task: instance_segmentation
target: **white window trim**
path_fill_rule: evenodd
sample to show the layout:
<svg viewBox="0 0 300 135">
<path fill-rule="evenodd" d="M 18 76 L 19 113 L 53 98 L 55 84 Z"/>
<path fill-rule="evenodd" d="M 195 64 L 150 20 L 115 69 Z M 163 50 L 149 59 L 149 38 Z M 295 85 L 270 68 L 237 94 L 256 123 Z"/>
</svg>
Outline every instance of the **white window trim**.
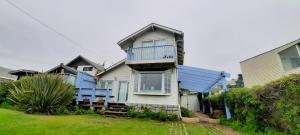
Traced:
<svg viewBox="0 0 300 135">
<path fill-rule="evenodd" d="M 113 83 L 112 84 L 112 88 L 110 89 L 113 89 L 114 85 L 114 81 L 112 80 L 98 80 L 97 84 L 97 88 L 104 89 L 108 89 L 106 88 L 102 88 L 101 86 L 101 82 L 105 82 L 105 87 L 107 87 L 109 82 Z"/>
<path fill-rule="evenodd" d="M 282 71 L 285 73 L 289 73 L 294 71 L 300 69 L 300 67 L 297 67 L 289 70 L 285 70 L 284 67 L 283 63 L 281 59 L 280 54 L 281 52 L 286 50 L 294 46 L 295 46 L 299 56 L 300 58 L 300 44 L 295 44 L 293 45 L 281 50 L 277 53 L 277 57 L 279 62 L 281 66 Z"/>
<path fill-rule="evenodd" d="M 171 95 L 172 92 L 172 89 L 171 92 L 171 93 L 166 93 L 165 84 L 165 73 L 169 71 L 138 71 L 137 70 L 136 75 L 138 75 L 138 90 L 133 92 L 133 94 L 140 95 Z M 162 74 L 162 83 L 161 86 L 162 84 L 161 88 L 162 87 L 160 91 L 158 92 L 145 92 L 141 91 L 141 74 L 144 74 L 142 73 L 157 74 L 159 73 Z M 172 74 L 171 77 L 170 81 L 172 81 Z M 171 84 L 173 83 L 171 82 L 170 82 Z M 173 88 L 169 88 L 171 89 Z"/>
</svg>

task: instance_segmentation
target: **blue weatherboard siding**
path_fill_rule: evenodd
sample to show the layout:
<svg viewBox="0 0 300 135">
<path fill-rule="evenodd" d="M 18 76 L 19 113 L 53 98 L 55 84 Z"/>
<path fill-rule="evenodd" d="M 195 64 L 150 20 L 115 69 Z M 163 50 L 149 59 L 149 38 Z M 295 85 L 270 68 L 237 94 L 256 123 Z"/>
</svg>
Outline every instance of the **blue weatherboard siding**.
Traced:
<svg viewBox="0 0 300 135">
<path fill-rule="evenodd" d="M 76 98 L 76 102 L 77 104 L 85 98 L 88 98 L 90 101 L 91 106 L 92 104 L 92 102 L 96 102 L 98 97 L 105 97 L 105 106 L 107 106 L 110 98 L 111 95 L 112 97 L 112 90 L 110 89 L 100 89 L 96 88 L 97 81 L 96 81 L 95 77 L 83 72 L 78 72 L 76 79 L 76 85 L 75 83 L 77 97 Z"/>
</svg>

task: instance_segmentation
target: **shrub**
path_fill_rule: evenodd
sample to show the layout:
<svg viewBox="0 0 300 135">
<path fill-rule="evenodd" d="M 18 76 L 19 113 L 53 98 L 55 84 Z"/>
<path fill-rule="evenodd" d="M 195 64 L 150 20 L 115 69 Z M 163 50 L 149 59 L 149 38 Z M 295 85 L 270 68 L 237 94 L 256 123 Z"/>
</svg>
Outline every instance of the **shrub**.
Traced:
<svg viewBox="0 0 300 135">
<path fill-rule="evenodd" d="M 9 91 L 10 89 L 14 89 L 14 82 L 9 80 L 5 80 L 7 81 L 1 81 L 0 84 L 0 104 L 6 100 L 7 100 L 7 96 L 9 95 Z"/>
<path fill-rule="evenodd" d="M 158 114 L 158 119 L 161 121 L 167 121 L 168 119 L 168 115 L 166 113 L 160 112 Z"/>
<path fill-rule="evenodd" d="M 300 134 L 300 101 L 299 103 L 300 95 L 300 74 L 294 74 L 269 83 L 264 86 L 258 86 L 250 88 L 246 88 L 230 89 L 226 94 L 225 99 L 229 107 L 233 117 L 233 121 L 230 123 L 235 123 L 234 125 L 245 131 L 253 131 L 267 133 L 271 131 L 281 131 L 286 132 L 290 134 Z"/>
<path fill-rule="evenodd" d="M 20 81 L 20 85 L 15 85 L 15 89 L 10 90 L 11 96 L 11 100 L 16 103 L 18 107 L 26 112 L 31 113 L 45 113 L 50 114 L 57 113 L 63 109 L 67 105 L 71 103 L 74 98 L 75 93 L 74 88 L 71 84 L 67 83 L 61 76 L 56 75 L 42 74 L 37 75 L 23 78 Z"/>
<path fill-rule="evenodd" d="M 127 115 L 128 117 L 137 118 L 149 118 L 154 120 L 167 121 L 174 121 L 178 120 L 178 116 L 175 114 L 168 114 L 164 112 L 162 108 L 161 110 L 163 111 L 158 112 L 151 112 L 150 108 L 147 107 L 147 109 L 141 109 L 141 112 L 137 112 L 133 106 L 129 106 L 128 108 L 127 106 Z"/>
<path fill-rule="evenodd" d="M 192 117 L 192 112 L 187 109 L 188 108 L 181 107 L 181 116 L 184 117 Z"/>
<path fill-rule="evenodd" d="M 174 114 L 170 114 L 169 116 L 168 114 L 168 120 L 171 121 L 177 121 L 178 119 L 178 115 Z"/>
</svg>

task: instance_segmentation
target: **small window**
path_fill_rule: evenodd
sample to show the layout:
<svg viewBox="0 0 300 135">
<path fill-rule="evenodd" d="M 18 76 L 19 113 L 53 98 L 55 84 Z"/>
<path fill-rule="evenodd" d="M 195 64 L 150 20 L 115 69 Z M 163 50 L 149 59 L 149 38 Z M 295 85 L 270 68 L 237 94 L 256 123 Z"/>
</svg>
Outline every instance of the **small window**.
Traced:
<svg viewBox="0 0 300 135">
<path fill-rule="evenodd" d="M 167 72 L 163 75 L 165 75 L 164 78 L 165 79 L 164 82 L 165 86 L 164 84 L 165 88 L 165 93 L 171 93 L 171 73 L 169 72 Z"/>
<path fill-rule="evenodd" d="M 142 41 L 142 47 L 146 47 L 157 46 L 162 46 L 167 45 L 169 44 L 165 41 L 167 40 L 162 39 L 160 40 L 156 40 Z"/>
<path fill-rule="evenodd" d="M 288 49 L 282 51 L 279 53 L 282 64 L 283 67 L 285 71 L 287 71 L 295 68 L 300 67 L 300 58 L 297 48 L 297 46 L 293 46 L 289 48 L 286 48 Z"/>
<path fill-rule="evenodd" d="M 99 80 L 97 86 L 102 89 L 112 89 L 113 87 L 113 81 L 111 80 Z"/>
<path fill-rule="evenodd" d="M 93 67 L 83 67 L 83 71 L 92 71 L 93 69 Z"/>
</svg>

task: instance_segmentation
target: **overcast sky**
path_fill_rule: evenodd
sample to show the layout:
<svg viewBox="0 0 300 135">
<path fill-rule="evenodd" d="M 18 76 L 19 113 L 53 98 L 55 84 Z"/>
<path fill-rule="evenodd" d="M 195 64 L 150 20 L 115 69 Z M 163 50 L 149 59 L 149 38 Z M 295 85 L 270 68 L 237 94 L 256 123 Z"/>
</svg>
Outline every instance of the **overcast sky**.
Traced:
<svg viewBox="0 0 300 135">
<path fill-rule="evenodd" d="M 243 60 L 300 38 L 300 0 L 250 0 L 186 0 L 182 1 L 170 0 L 109 0 L 105 1 L 95 0 L 9 0 L 18 6 L 40 20 L 76 42 L 77 44 L 72 43 L 45 27 L 7 3 L 5 0 L 0 0 L 0 66 L 14 69 L 18 69 L 22 68 L 43 71 L 47 70 L 61 63 L 66 63 L 78 55 L 84 56 L 95 62 L 100 63 L 105 62 L 107 66 L 122 59 L 126 56 L 116 43 L 121 39 L 152 22 L 163 25 L 183 31 L 185 35 L 185 65 L 227 71 L 234 77 L 241 72 L 239 62 Z"/>
</svg>

